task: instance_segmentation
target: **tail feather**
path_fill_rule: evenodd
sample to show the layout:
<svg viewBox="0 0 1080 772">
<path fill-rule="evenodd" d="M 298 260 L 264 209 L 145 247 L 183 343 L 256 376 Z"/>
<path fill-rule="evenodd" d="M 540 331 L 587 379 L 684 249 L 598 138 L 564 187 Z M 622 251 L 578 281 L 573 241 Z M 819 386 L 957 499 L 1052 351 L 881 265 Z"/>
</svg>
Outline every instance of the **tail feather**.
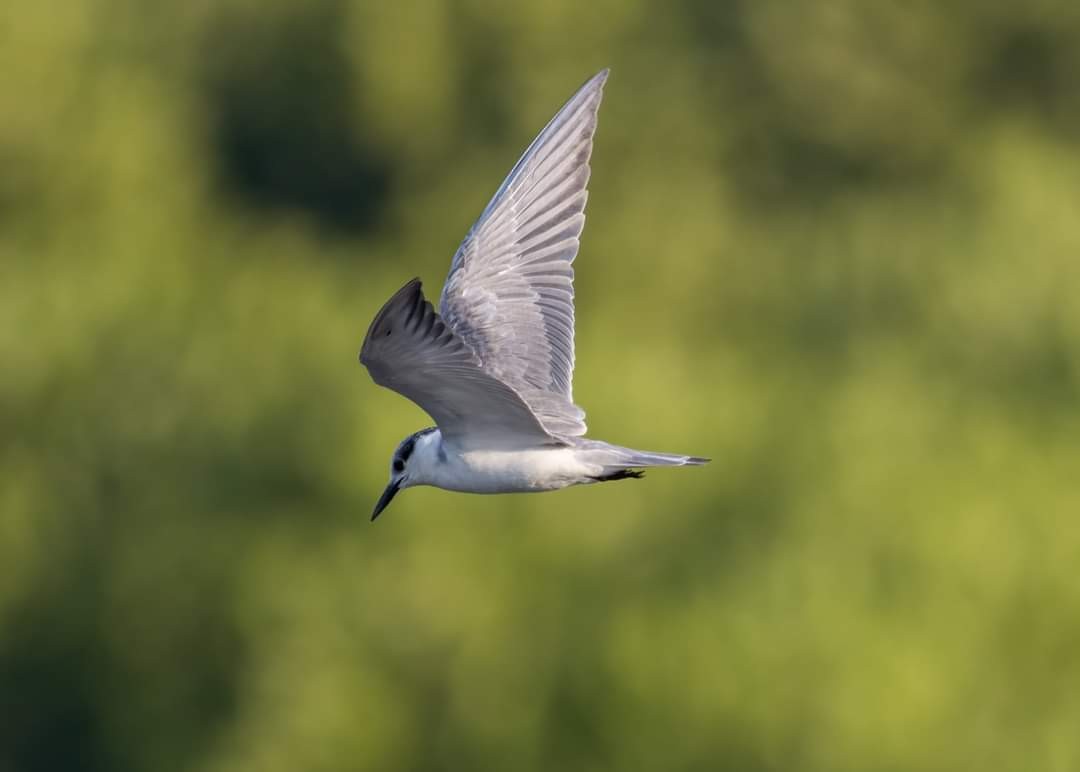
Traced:
<svg viewBox="0 0 1080 772">
<path fill-rule="evenodd" d="M 631 467 L 682 466 L 693 466 L 706 464 L 711 459 L 693 456 L 619 448 L 622 452 L 616 461 L 620 466 Z"/>
<path fill-rule="evenodd" d="M 578 447 L 590 451 L 591 459 L 602 466 L 602 474 L 597 476 L 603 479 L 622 479 L 623 476 L 614 477 L 624 471 L 649 467 L 682 466 L 698 466 L 707 463 L 711 460 L 703 457 L 637 450 L 614 445 L 594 440 L 580 440 Z"/>
</svg>

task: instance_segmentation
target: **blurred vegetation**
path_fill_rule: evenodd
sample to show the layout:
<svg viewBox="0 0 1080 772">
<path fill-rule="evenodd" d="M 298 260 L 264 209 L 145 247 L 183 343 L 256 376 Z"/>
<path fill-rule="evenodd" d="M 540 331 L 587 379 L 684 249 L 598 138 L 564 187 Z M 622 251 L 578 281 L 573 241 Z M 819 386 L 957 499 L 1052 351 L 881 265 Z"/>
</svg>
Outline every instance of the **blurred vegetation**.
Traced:
<svg viewBox="0 0 1080 772">
<path fill-rule="evenodd" d="M 0 770 L 915 770 L 1074 770 L 1080 768 L 1080 216 L 1080 4 L 1062 2 L 627 2 L 499 4 L 482 0 L 153 3 L 113 0 L 54 5 L 11 0 L 0 16 Z M 712 455 L 712 466 L 544 496 L 472 497 L 423 488 L 404 493 L 376 527 L 366 521 L 397 440 L 430 422 L 415 406 L 372 384 L 354 354 L 377 306 L 413 274 L 436 296 L 455 246 L 522 149 L 577 86 L 602 66 L 612 66 L 594 157 L 589 220 L 579 261 L 578 401 L 588 408 L 592 435 L 637 447 Z"/>
</svg>

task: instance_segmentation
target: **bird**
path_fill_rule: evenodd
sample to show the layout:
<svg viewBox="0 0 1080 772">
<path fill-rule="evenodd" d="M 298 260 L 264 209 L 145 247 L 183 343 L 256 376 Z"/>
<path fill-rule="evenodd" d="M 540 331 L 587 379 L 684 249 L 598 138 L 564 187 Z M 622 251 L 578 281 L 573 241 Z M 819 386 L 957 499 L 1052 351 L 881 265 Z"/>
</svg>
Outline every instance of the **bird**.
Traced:
<svg viewBox="0 0 1080 772">
<path fill-rule="evenodd" d="M 573 265 L 584 224 L 592 145 L 608 68 L 586 81 L 530 144 L 495 193 L 454 254 L 436 313 L 416 277 L 400 288 L 375 314 L 358 355 L 375 383 L 399 393 L 422 408 L 437 424 L 408 435 L 393 451 L 388 482 L 370 518 L 377 519 L 400 490 L 423 485 L 470 493 L 509 493 L 551 491 L 577 485 L 642 477 L 644 467 L 697 466 L 710 461 L 704 457 L 642 451 L 585 438 L 585 412 L 573 402 L 572 379 L 575 360 Z"/>
</svg>

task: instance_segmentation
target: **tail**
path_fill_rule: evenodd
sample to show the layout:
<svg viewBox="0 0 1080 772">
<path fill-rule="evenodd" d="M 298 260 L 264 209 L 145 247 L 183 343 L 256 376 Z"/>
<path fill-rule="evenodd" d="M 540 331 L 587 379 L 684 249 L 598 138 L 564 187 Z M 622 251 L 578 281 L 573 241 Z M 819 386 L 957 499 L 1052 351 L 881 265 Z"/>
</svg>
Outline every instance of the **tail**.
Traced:
<svg viewBox="0 0 1080 772">
<path fill-rule="evenodd" d="M 600 473 L 592 477 L 598 481 L 603 481 L 642 477 L 644 473 L 636 470 L 651 467 L 696 466 L 708 463 L 710 459 L 702 457 L 635 450 L 594 440 L 578 440 L 578 446 L 582 451 L 587 451 L 586 460 L 601 465 Z"/>
</svg>

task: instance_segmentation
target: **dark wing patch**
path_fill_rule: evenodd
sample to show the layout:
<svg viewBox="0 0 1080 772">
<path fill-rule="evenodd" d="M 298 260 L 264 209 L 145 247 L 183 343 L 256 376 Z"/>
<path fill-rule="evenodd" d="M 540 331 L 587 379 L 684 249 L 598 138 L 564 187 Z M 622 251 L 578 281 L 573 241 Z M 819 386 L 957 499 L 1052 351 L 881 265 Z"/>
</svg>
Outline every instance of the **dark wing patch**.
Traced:
<svg viewBox="0 0 1080 772">
<path fill-rule="evenodd" d="M 486 446 L 532 446 L 557 442 L 544 428 L 516 391 L 482 369 L 472 349 L 446 325 L 423 295 L 419 279 L 413 279 L 391 297 L 373 320 L 361 349 L 360 358 L 376 383 L 400 393 L 424 409 L 435 421 L 447 441 L 463 446 L 479 442 Z"/>
</svg>

